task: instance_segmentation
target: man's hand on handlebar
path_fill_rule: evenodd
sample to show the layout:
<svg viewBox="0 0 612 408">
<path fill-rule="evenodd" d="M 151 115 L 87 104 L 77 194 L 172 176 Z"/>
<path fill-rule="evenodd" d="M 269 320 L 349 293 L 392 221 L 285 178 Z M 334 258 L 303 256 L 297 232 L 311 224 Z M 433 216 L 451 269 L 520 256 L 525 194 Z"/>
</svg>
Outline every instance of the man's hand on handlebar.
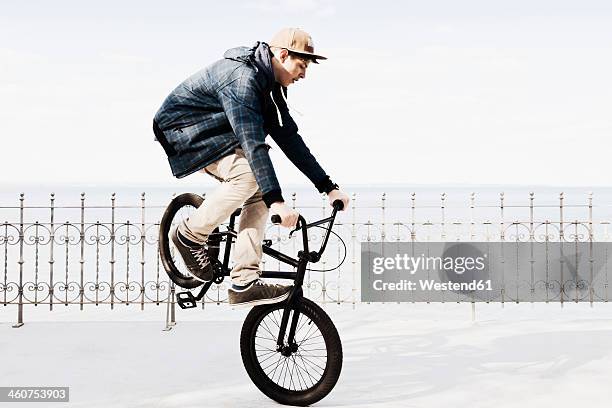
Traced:
<svg viewBox="0 0 612 408">
<path fill-rule="evenodd" d="M 279 201 L 272 204 L 270 208 L 272 215 L 271 219 L 272 223 L 279 224 L 287 228 L 295 228 L 299 218 L 299 213 L 293 209 L 287 206 L 284 202 Z M 345 193 L 338 189 L 328 192 L 328 198 L 331 206 L 339 211 L 343 211 L 348 208 L 349 200 L 349 196 Z"/>
<path fill-rule="evenodd" d="M 280 225 L 287 228 L 295 228 L 298 220 L 299 215 L 297 211 L 289 207 L 283 202 L 279 201 L 272 204 L 270 208 L 271 212 L 280 216 L 281 220 Z"/>
<path fill-rule="evenodd" d="M 334 189 L 328 193 L 328 197 L 330 205 L 333 207 L 333 203 L 337 200 L 341 200 L 343 204 L 343 208 L 340 209 L 340 211 L 343 211 L 347 209 L 349 204 L 349 196 L 345 193 L 342 191 L 338 189 Z"/>
</svg>

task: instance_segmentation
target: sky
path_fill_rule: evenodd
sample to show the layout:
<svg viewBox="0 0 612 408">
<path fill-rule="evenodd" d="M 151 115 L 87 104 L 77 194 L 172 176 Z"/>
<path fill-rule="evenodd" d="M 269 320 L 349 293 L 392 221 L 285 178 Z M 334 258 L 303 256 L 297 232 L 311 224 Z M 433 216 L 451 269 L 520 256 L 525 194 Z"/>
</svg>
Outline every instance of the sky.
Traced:
<svg viewBox="0 0 612 408">
<path fill-rule="evenodd" d="M 0 5 L 0 126 L 1 132 L 0 184 L 111 184 L 216 185 L 212 178 L 198 174 L 179 180 L 173 177 L 161 146 L 152 139 L 151 120 L 167 94 L 188 76 L 220 58 L 227 48 L 269 40 L 280 27 L 297 26 L 311 33 L 317 51 L 330 59 L 308 68 L 306 80 L 289 87 L 289 103 L 303 115 L 294 114 L 304 140 L 327 173 L 339 184 L 447 184 L 451 183 L 598 186 L 611 185 L 609 168 L 612 122 L 612 3 L 587 1 L 442 1 L 368 2 L 318 0 L 194 1 L 8 1 Z M 308 181 L 269 139 L 272 159 L 281 184 L 308 185 Z"/>
</svg>

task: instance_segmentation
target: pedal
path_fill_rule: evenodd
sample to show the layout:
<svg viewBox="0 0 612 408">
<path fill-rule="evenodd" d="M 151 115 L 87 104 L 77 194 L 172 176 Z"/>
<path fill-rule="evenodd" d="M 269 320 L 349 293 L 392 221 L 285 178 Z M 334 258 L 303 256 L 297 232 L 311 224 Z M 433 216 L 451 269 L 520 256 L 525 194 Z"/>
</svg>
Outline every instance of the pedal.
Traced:
<svg viewBox="0 0 612 408">
<path fill-rule="evenodd" d="M 179 306 L 183 309 L 194 308 L 197 306 L 196 302 L 196 298 L 194 297 L 192 293 L 187 291 L 188 292 L 180 292 L 176 294 L 177 302 Z"/>
<path fill-rule="evenodd" d="M 263 242 L 263 246 L 270 247 L 272 244 L 272 240 L 270 239 L 264 239 Z"/>
</svg>

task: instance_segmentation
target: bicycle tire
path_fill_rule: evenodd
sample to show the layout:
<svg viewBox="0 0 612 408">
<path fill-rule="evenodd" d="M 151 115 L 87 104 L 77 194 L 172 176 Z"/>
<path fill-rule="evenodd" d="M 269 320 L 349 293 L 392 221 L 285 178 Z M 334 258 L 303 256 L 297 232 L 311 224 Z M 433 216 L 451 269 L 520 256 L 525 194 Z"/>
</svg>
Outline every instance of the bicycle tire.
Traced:
<svg viewBox="0 0 612 408">
<path fill-rule="evenodd" d="M 192 206 L 198 208 L 203 202 L 203 197 L 192 193 L 185 193 L 177 196 L 170 202 L 164 213 L 160 222 L 158 239 L 159 243 L 159 250 L 161 262 L 169 277 L 176 285 L 186 289 L 194 289 L 204 283 L 187 274 L 182 273 L 173 261 L 170 245 L 169 232 L 172 227 L 174 218 L 181 209 L 188 206 Z M 213 259 L 217 259 L 219 252 L 218 247 L 209 249 L 209 256 Z M 214 233 L 218 232 L 219 228 L 215 228 Z"/>
<path fill-rule="evenodd" d="M 268 397 L 282 404 L 300 406 L 306 406 L 314 403 L 322 399 L 329 394 L 337 382 L 341 372 L 343 355 L 341 341 L 336 328 L 330 318 L 318 305 L 306 298 L 302 298 L 300 302 L 300 314 L 295 339 L 298 344 L 298 350 L 307 350 L 306 346 L 317 347 L 307 339 L 299 339 L 298 334 L 302 317 L 306 316 L 316 327 L 320 332 L 325 344 L 326 353 L 324 369 L 314 363 L 317 368 L 324 370 L 316 383 L 311 379 L 312 385 L 298 389 L 285 388 L 286 375 L 291 369 L 289 359 L 293 359 L 293 363 L 299 368 L 292 370 L 291 376 L 296 373 L 297 380 L 289 382 L 289 386 L 303 383 L 308 386 L 308 377 L 304 376 L 300 377 L 300 357 L 303 363 L 302 368 L 308 366 L 311 356 L 306 357 L 293 353 L 288 357 L 283 357 L 279 351 L 273 350 L 274 346 L 267 348 L 257 341 L 263 341 L 261 336 L 257 336 L 259 328 L 264 328 L 263 322 L 266 317 L 276 314 L 276 319 L 281 316 L 284 308 L 285 302 L 254 307 L 247 316 L 242 327 L 240 343 L 242 360 L 246 370 L 253 383 Z M 270 372 L 266 373 L 266 369 L 270 367 L 269 362 L 273 366 L 277 357 L 280 359 L 284 358 L 287 365 L 285 372 L 285 378 L 282 385 L 278 384 L 274 379 L 276 371 L 281 363 L 277 363 L 275 371 L 270 378 Z M 268 333 L 272 334 L 272 345 L 276 341 L 274 337 L 279 333 L 265 329 L 264 334 Z M 260 357 L 257 353 L 257 347 L 263 348 L 264 352 Z M 279 377 L 279 382 L 282 375 L 282 368 Z M 297 309 L 294 303 L 292 310 Z M 273 355 L 277 352 L 281 357 Z"/>
</svg>

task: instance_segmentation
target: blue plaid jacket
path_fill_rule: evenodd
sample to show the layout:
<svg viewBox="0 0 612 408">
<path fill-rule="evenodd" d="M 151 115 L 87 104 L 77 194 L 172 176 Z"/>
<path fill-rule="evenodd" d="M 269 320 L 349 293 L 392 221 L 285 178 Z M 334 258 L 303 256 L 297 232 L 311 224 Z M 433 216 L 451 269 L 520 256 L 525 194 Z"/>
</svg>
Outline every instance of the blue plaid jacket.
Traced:
<svg viewBox="0 0 612 408">
<path fill-rule="evenodd" d="M 275 82 L 271 60 L 271 51 L 266 43 L 258 42 L 252 48 L 240 47 L 227 50 L 222 59 L 192 75 L 172 91 L 154 117 L 154 134 L 166 153 L 173 175 L 178 178 L 185 177 L 230 154 L 239 146 L 243 149 L 268 207 L 274 202 L 284 200 L 268 151 L 270 147 L 264 142 L 268 133 L 285 154 L 315 185 L 320 192 L 330 192 L 335 186 L 308 149 L 298 132 L 298 128 L 291 116 L 281 92 L 286 96 L 286 89 Z"/>
</svg>

